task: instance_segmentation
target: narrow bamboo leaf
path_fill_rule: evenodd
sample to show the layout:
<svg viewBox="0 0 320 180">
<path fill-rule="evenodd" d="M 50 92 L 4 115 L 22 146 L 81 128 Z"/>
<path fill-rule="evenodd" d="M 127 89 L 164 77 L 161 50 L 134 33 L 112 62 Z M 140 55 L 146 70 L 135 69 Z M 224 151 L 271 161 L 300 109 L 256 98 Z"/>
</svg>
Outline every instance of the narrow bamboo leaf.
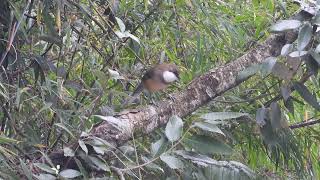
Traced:
<svg viewBox="0 0 320 180">
<path fill-rule="evenodd" d="M 163 153 L 167 147 L 168 146 L 168 142 L 164 137 L 160 137 L 162 138 L 160 139 L 154 143 L 152 143 L 151 148 L 151 153 L 153 157 L 157 156 Z"/>
<path fill-rule="evenodd" d="M 317 110 L 319 111 L 320 110 L 320 106 L 315 96 L 314 97 L 310 91 L 309 91 L 305 85 L 299 82 L 295 82 L 293 88 L 294 86 L 294 88 L 300 95 L 305 101 Z"/>
<path fill-rule="evenodd" d="M 169 141 L 173 142 L 178 140 L 181 137 L 183 129 L 183 123 L 182 119 L 177 116 L 172 116 L 169 120 L 167 124 L 165 129 L 165 133 Z"/>
<path fill-rule="evenodd" d="M 202 135 L 194 135 L 193 137 L 187 138 L 183 140 L 184 144 L 192 148 L 196 151 L 205 154 L 212 154 L 210 153 L 219 154 L 228 154 L 232 153 L 232 148 L 224 143 L 218 140 L 208 136 Z"/>
<path fill-rule="evenodd" d="M 184 166 L 183 162 L 179 159 L 174 156 L 167 154 L 162 154 L 160 157 L 160 159 L 164 162 L 172 169 L 182 169 Z"/>
<path fill-rule="evenodd" d="M 319 54 L 320 52 L 320 45 L 319 43 L 316 47 L 314 52 Z M 319 16 L 320 18 L 320 13 Z"/>
<path fill-rule="evenodd" d="M 296 51 L 292 52 L 288 55 L 291 57 L 301 57 L 309 53 L 307 52 L 309 51 Z"/>
<path fill-rule="evenodd" d="M 279 21 L 275 24 L 271 26 L 270 30 L 273 32 L 282 32 L 290 30 L 296 29 L 300 27 L 302 23 L 300 21 L 296 20 L 281 20 Z"/>
<path fill-rule="evenodd" d="M 89 178 L 88 177 L 88 173 L 84 167 L 83 166 L 81 162 L 81 161 L 76 158 L 74 158 L 75 161 L 81 173 L 81 175 L 82 175 L 84 180 L 88 180 Z"/>
<path fill-rule="evenodd" d="M 318 64 L 319 67 L 320 63 L 320 54 L 318 53 L 314 52 L 312 53 L 311 54 L 311 55 L 313 58 Z"/>
<path fill-rule="evenodd" d="M 306 23 L 300 30 L 298 35 L 297 44 L 297 49 L 300 51 L 304 50 L 305 48 L 309 43 L 312 37 L 312 25 L 311 27 L 310 23 Z"/>
<path fill-rule="evenodd" d="M 283 46 L 281 51 L 281 55 L 283 56 L 287 56 L 291 51 L 292 53 L 293 47 L 293 45 L 291 44 L 287 44 Z"/>
<path fill-rule="evenodd" d="M 128 36 L 129 37 L 133 40 L 137 42 L 139 45 L 140 43 L 140 42 L 138 38 L 132 34 L 128 32 L 127 34 Z"/>
<path fill-rule="evenodd" d="M 125 26 L 125 25 L 121 19 L 117 17 L 115 17 L 116 20 L 121 32 L 125 32 L 126 27 Z"/>
<path fill-rule="evenodd" d="M 215 164 L 219 161 L 217 161 L 207 156 L 199 154 L 194 152 L 190 152 L 182 150 L 179 150 L 175 151 L 176 154 L 183 157 L 184 158 L 190 160 L 194 162 L 195 161 L 202 162 L 208 164 Z"/>
<path fill-rule="evenodd" d="M 50 174 L 40 174 L 38 175 L 33 175 L 39 180 L 55 180 L 58 179 L 54 176 Z"/>
<path fill-rule="evenodd" d="M 217 125 L 212 124 L 205 122 L 196 122 L 195 121 L 194 126 L 206 131 L 211 131 L 209 132 L 218 133 L 224 135 L 225 135 Z"/>
<path fill-rule="evenodd" d="M 38 111 L 38 115 L 39 114 L 43 111 L 50 108 L 52 105 L 52 103 L 50 102 L 46 102 L 44 106 L 45 107 L 43 107 Z"/>
<path fill-rule="evenodd" d="M 210 113 L 204 114 L 199 117 L 206 120 L 206 122 L 207 122 L 219 120 L 223 120 L 239 118 L 240 117 L 249 115 L 247 113 L 231 112 L 212 112 Z"/>
<path fill-rule="evenodd" d="M 241 82 L 252 76 L 258 72 L 261 68 L 261 64 L 255 64 L 253 65 L 248 67 L 238 73 L 236 80 L 237 82 Z"/>
<path fill-rule="evenodd" d="M 308 57 L 304 58 L 305 64 L 306 62 L 307 70 L 307 71 L 316 76 L 317 76 L 318 72 L 319 66 L 318 62 L 311 56 L 306 56 Z"/>
<path fill-rule="evenodd" d="M 271 73 L 273 68 L 277 61 L 277 58 L 275 57 L 269 57 L 261 64 L 260 68 L 261 66 L 260 72 L 263 77 Z"/>
<path fill-rule="evenodd" d="M 62 123 L 55 123 L 54 125 L 59 127 L 66 131 L 70 136 L 71 134 L 71 137 L 75 138 L 75 137 L 71 131 Z"/>
<path fill-rule="evenodd" d="M 44 171 L 51 174 L 55 174 L 57 172 L 49 166 L 43 163 L 33 163 L 35 166 Z"/>
<path fill-rule="evenodd" d="M 0 135 L 0 144 L 4 144 L 5 143 L 9 144 L 13 143 L 17 144 L 21 141 L 18 141 L 16 140 L 3 135 Z"/>
<path fill-rule="evenodd" d="M 67 169 L 62 171 L 58 174 L 61 176 L 65 178 L 75 178 L 81 176 L 81 173 L 79 171 L 72 169 Z"/>
<path fill-rule="evenodd" d="M 99 168 L 104 171 L 110 171 L 110 168 L 107 166 L 106 161 L 105 163 L 102 159 L 92 156 L 88 156 L 90 160 L 91 160 L 93 164 Z"/>
<path fill-rule="evenodd" d="M 87 154 L 88 154 L 88 147 L 87 149 L 85 142 L 84 144 L 84 140 L 83 142 L 80 138 L 78 141 L 79 145 L 83 151 Z"/>
<path fill-rule="evenodd" d="M 92 146 L 95 152 L 99 154 L 103 155 L 106 150 L 107 152 L 107 148 L 106 148 L 102 146 Z"/>
<path fill-rule="evenodd" d="M 28 180 L 32 180 L 32 172 L 30 168 L 30 167 L 27 166 L 24 161 L 20 159 L 20 165 L 22 169 L 24 174 Z"/>
<path fill-rule="evenodd" d="M 152 169 L 153 170 L 157 170 L 163 173 L 164 172 L 163 168 L 158 165 L 154 163 L 152 163 L 150 159 L 144 156 L 141 156 L 142 161 L 145 163 L 147 163 L 146 167 Z"/>
</svg>

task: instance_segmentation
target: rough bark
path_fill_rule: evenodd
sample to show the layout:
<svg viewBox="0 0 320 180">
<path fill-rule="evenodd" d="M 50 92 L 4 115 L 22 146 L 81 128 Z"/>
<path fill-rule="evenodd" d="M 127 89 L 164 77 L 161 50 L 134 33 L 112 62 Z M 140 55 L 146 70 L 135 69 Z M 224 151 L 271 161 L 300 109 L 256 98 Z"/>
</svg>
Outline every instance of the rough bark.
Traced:
<svg viewBox="0 0 320 180">
<path fill-rule="evenodd" d="M 215 68 L 191 81 L 189 85 L 184 90 L 171 94 L 171 98 L 160 102 L 155 106 L 150 105 L 139 109 L 131 110 L 126 110 L 115 116 L 116 121 L 120 121 L 126 125 L 126 129 L 120 130 L 110 123 L 110 121 L 105 121 L 93 128 L 90 134 L 101 138 L 116 146 L 120 145 L 131 139 L 132 134 L 140 136 L 147 134 L 166 124 L 168 120 L 172 115 L 176 115 L 180 117 L 184 117 L 190 114 L 216 97 L 222 94 L 241 83 L 237 81 L 237 74 L 246 68 L 246 67 L 263 62 L 267 57 L 274 56 L 278 56 L 282 47 L 286 41 L 284 36 L 271 35 L 264 43 L 258 45 L 247 53 L 239 58 L 223 66 Z"/>
</svg>

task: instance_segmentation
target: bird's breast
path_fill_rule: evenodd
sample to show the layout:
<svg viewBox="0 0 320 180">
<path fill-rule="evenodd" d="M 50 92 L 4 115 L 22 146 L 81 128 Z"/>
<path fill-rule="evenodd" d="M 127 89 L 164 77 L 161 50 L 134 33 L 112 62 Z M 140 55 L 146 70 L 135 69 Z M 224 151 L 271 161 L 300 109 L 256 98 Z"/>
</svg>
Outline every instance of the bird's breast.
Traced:
<svg viewBox="0 0 320 180">
<path fill-rule="evenodd" d="M 146 89 L 150 92 L 155 92 L 165 89 L 168 85 L 166 84 L 153 79 L 148 79 L 144 81 L 143 80 L 143 85 L 145 89 Z"/>
</svg>

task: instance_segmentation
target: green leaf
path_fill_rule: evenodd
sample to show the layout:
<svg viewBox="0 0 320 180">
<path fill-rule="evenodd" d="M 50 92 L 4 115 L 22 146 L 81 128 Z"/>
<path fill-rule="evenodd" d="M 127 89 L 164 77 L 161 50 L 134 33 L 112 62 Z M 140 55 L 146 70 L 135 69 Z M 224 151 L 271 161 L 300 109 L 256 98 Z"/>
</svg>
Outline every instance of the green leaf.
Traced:
<svg viewBox="0 0 320 180">
<path fill-rule="evenodd" d="M 38 114 L 39 114 L 43 111 L 47 109 L 51 109 L 50 108 L 52 105 L 52 103 L 50 102 L 47 103 L 46 101 L 44 108 L 43 106 L 38 112 Z"/>
<path fill-rule="evenodd" d="M 95 152 L 99 154 L 103 155 L 105 151 L 109 150 L 108 149 L 102 146 L 92 146 Z"/>
<path fill-rule="evenodd" d="M 204 163 L 209 164 L 215 164 L 219 161 L 217 161 L 207 156 L 199 154 L 194 152 L 190 152 L 182 150 L 178 150 L 174 152 L 176 153 L 176 154 L 183 157 L 184 158 L 193 161 L 191 162 L 195 162 L 195 161 Z"/>
<path fill-rule="evenodd" d="M 312 37 L 312 26 L 308 23 L 306 23 L 300 30 L 298 35 L 297 44 L 297 49 L 300 51 L 302 51 L 309 43 Z"/>
<path fill-rule="evenodd" d="M 320 64 L 320 54 L 313 52 L 312 51 L 311 55 L 314 60 L 318 63 L 318 67 Z"/>
<path fill-rule="evenodd" d="M 71 169 L 67 169 L 62 171 L 58 174 L 61 176 L 65 178 L 75 178 L 81 176 L 81 173 L 79 171 Z"/>
<path fill-rule="evenodd" d="M 43 163 L 33 163 L 35 166 L 44 171 L 51 174 L 56 174 L 56 171 L 54 169 L 47 165 Z"/>
<path fill-rule="evenodd" d="M 23 171 L 23 173 L 27 178 L 28 180 L 32 180 L 32 172 L 30 168 L 30 167 L 27 166 L 24 161 L 20 159 L 20 165 Z"/>
<path fill-rule="evenodd" d="M 182 161 L 174 156 L 167 154 L 162 154 L 160 157 L 160 159 L 164 162 L 172 169 L 183 169 L 184 165 Z"/>
<path fill-rule="evenodd" d="M 87 154 L 88 154 L 88 150 L 85 143 L 84 144 L 84 140 L 83 142 L 80 138 L 78 141 L 79 145 L 83 151 Z"/>
<path fill-rule="evenodd" d="M 59 127 L 66 131 L 70 136 L 71 134 L 71 137 L 75 138 L 75 137 L 71 131 L 62 123 L 55 123 L 54 125 Z"/>
<path fill-rule="evenodd" d="M 81 173 L 81 175 L 82 175 L 84 180 L 88 180 L 89 178 L 88 177 L 88 173 L 84 167 L 83 166 L 81 162 L 81 161 L 76 158 L 74 158 L 75 161 Z"/>
<path fill-rule="evenodd" d="M 132 34 L 128 32 L 128 37 L 129 37 L 133 40 L 137 42 L 139 45 L 140 43 L 140 42 L 138 38 Z"/>
<path fill-rule="evenodd" d="M 296 51 L 292 52 L 288 55 L 291 57 L 300 57 L 305 55 L 308 54 L 308 51 Z"/>
<path fill-rule="evenodd" d="M 39 180 L 55 180 L 58 179 L 54 176 L 50 174 L 40 174 L 38 175 L 33 175 Z"/>
<path fill-rule="evenodd" d="M 168 141 L 163 137 L 160 138 L 162 139 L 160 139 L 154 143 L 151 144 L 151 153 L 153 157 L 157 156 L 164 152 L 166 149 L 168 145 Z"/>
<path fill-rule="evenodd" d="M 312 94 L 307 88 L 305 85 L 299 82 L 295 82 L 293 86 L 294 88 L 300 95 L 305 101 L 317 110 L 319 111 L 320 110 L 320 106 L 318 102 L 317 101 L 316 97 L 312 95 Z"/>
<path fill-rule="evenodd" d="M 184 144 L 192 148 L 198 152 L 205 154 L 231 154 L 232 152 L 232 148 L 224 143 L 218 140 L 208 136 L 202 135 L 194 135 L 193 137 L 187 138 L 183 140 Z"/>
<path fill-rule="evenodd" d="M 314 52 L 319 54 L 320 52 L 320 45 L 319 43 L 316 47 Z M 319 15 L 320 15 L 320 14 L 319 13 Z"/>
<path fill-rule="evenodd" d="M 293 45 L 291 44 L 287 44 L 283 46 L 281 50 L 281 55 L 283 56 L 287 56 L 291 51 L 292 53 L 293 47 Z"/>
<path fill-rule="evenodd" d="M 156 164 L 151 162 L 151 160 L 144 156 L 141 156 L 141 160 L 145 163 L 147 163 L 146 167 L 151 169 L 152 170 L 158 170 L 162 172 L 163 173 L 164 172 L 163 168 Z"/>
<path fill-rule="evenodd" d="M 317 76 L 318 72 L 319 66 L 318 62 L 311 56 L 306 56 L 308 57 L 304 58 L 305 63 L 307 67 L 307 71 L 316 76 Z"/>
<path fill-rule="evenodd" d="M 215 133 L 219 133 L 220 134 L 225 135 L 217 125 L 212 124 L 205 122 L 196 122 L 195 121 L 194 126 L 199 128 L 203 130 Z"/>
<path fill-rule="evenodd" d="M 273 68 L 277 61 L 277 58 L 275 57 L 268 57 L 261 65 L 260 72 L 263 77 L 271 73 Z"/>
<path fill-rule="evenodd" d="M 236 80 L 237 82 L 241 82 L 252 76 L 258 72 L 261 68 L 261 64 L 255 64 L 253 65 L 248 67 L 238 73 Z"/>
<path fill-rule="evenodd" d="M 117 17 L 115 17 L 116 20 L 121 32 L 125 32 L 126 27 L 125 26 L 125 25 L 121 19 Z"/>
<path fill-rule="evenodd" d="M 110 168 L 107 166 L 106 161 L 105 163 L 102 159 L 92 156 L 88 156 L 92 163 L 100 169 L 104 171 L 110 171 Z"/>
<path fill-rule="evenodd" d="M 300 27 L 302 23 L 300 21 L 296 20 L 281 20 L 279 21 L 275 24 L 271 26 L 270 30 L 273 32 L 282 32 L 291 30 L 296 29 Z"/>
<path fill-rule="evenodd" d="M 165 131 L 166 137 L 167 137 L 169 141 L 173 142 L 178 140 L 181 136 L 183 131 L 183 122 L 181 118 L 177 116 L 172 116 L 169 120 L 166 126 Z"/>
<path fill-rule="evenodd" d="M 231 112 L 213 112 L 205 114 L 204 114 L 199 117 L 206 120 L 205 122 L 207 122 L 213 124 L 220 124 L 223 123 L 216 120 L 225 120 L 238 118 L 244 116 L 248 116 L 248 114 L 247 113 Z"/>
<path fill-rule="evenodd" d="M 6 144 L 4 143 L 9 144 L 15 143 L 13 144 L 19 144 L 17 143 L 21 142 L 16 140 L 3 135 L 0 135 L 0 144 Z"/>
</svg>

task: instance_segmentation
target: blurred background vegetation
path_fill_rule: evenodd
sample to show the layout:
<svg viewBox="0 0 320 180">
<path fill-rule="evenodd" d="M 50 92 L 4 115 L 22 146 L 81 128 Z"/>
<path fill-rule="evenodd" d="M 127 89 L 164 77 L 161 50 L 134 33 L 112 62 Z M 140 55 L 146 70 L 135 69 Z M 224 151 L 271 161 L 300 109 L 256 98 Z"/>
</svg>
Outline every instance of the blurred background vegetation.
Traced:
<svg viewBox="0 0 320 180">
<path fill-rule="evenodd" d="M 149 0 L 137 1 L 103 0 L 99 1 L 89 0 L 2 0 L 3 8 L 0 14 L 0 38 L 1 66 L 0 101 L 2 105 L 0 115 L 0 177 L 7 179 L 45 179 L 57 177 L 76 178 L 104 177 L 108 179 L 116 179 L 125 177 L 129 179 L 219 179 L 294 178 L 300 176 L 317 179 L 320 175 L 319 152 L 320 131 L 319 125 L 285 130 L 290 139 L 284 138 L 282 143 L 294 141 L 289 152 L 270 137 L 269 143 L 254 121 L 257 110 L 270 101 L 280 93 L 281 81 L 275 76 L 256 76 L 229 91 L 208 104 L 189 117 L 183 120 L 183 136 L 175 143 L 168 141 L 165 135 L 170 126 L 158 130 L 147 137 L 137 137 L 113 152 L 116 158 L 106 162 L 101 156 L 94 156 L 89 163 L 106 172 L 88 174 L 83 161 L 77 161 L 78 167 L 75 171 L 62 171 L 56 165 L 41 163 L 34 164 L 41 170 L 37 171 L 29 168 L 33 162 L 42 157 L 48 158 L 47 154 L 58 149 L 64 149 L 65 155 L 72 156 L 73 151 L 65 147 L 72 142 L 76 141 L 96 123 L 102 121 L 92 115 L 113 115 L 121 110 L 121 104 L 134 89 L 145 70 L 153 65 L 167 61 L 175 63 L 182 69 L 181 80 L 177 85 L 170 88 L 167 92 L 180 91 L 194 78 L 213 68 L 217 67 L 236 59 L 270 36 L 269 27 L 278 20 L 287 18 L 299 10 L 299 6 L 289 1 L 276 0 L 250 1 L 233 0 L 225 1 L 204 1 L 182 0 L 165 1 Z M 319 112 L 294 93 L 295 99 L 293 113 L 286 110 L 284 103 L 278 102 L 282 115 L 289 125 L 312 119 L 319 119 Z M 193 124 L 206 115 L 210 116 L 210 112 L 239 112 L 247 114 L 246 118 L 233 114 L 223 114 L 225 119 L 237 119 L 220 123 L 218 127 L 205 128 L 197 123 L 197 128 Z M 319 95 L 319 77 L 316 73 L 306 85 L 313 95 Z M 192 149 L 207 156 L 188 154 Z M 299 80 L 304 73 L 297 73 L 295 78 Z M 119 172 L 116 166 L 128 170 Z M 174 151 L 176 156 L 164 155 Z M 163 92 L 159 98 L 167 98 Z M 180 122 L 178 116 L 174 121 Z"/>
</svg>

